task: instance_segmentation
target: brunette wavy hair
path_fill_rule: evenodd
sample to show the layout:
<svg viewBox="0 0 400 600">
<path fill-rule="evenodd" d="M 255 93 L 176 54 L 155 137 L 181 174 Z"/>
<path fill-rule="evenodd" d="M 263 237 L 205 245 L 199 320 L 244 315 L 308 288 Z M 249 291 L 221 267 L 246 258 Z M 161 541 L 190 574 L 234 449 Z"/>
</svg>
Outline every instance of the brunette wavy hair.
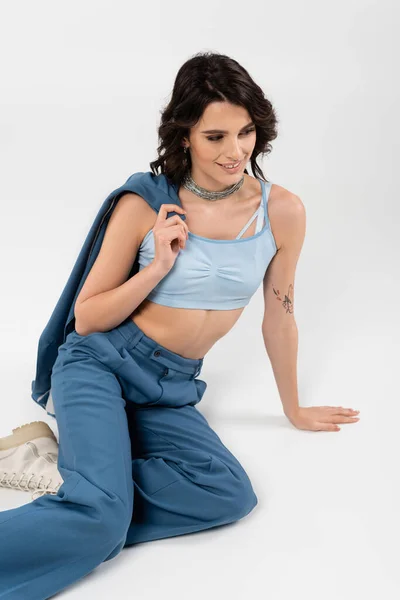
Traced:
<svg viewBox="0 0 400 600">
<path fill-rule="evenodd" d="M 246 108 L 256 127 L 256 143 L 250 159 L 251 168 L 255 177 L 268 182 L 256 160 L 260 154 L 264 156 L 270 153 L 272 149 L 271 143 L 277 136 L 278 119 L 271 103 L 266 97 L 262 89 L 255 82 L 244 67 L 235 60 L 223 54 L 208 52 L 201 52 L 194 55 L 181 66 L 176 76 L 170 102 L 161 112 L 161 122 L 158 129 L 159 145 L 157 149 L 158 158 L 149 165 L 154 175 L 165 174 L 171 183 L 180 185 L 187 171 L 191 169 L 191 160 L 189 151 L 185 155 L 182 143 L 184 137 L 189 138 L 189 129 L 198 122 L 208 104 L 216 101 L 226 102 Z M 244 173 L 248 174 L 247 168 Z"/>
</svg>

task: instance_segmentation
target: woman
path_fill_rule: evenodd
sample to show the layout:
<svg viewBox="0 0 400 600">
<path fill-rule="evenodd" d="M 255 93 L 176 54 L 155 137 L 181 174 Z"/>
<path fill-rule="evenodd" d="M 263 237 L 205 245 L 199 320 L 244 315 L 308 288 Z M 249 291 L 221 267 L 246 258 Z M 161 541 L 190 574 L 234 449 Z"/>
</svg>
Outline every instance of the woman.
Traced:
<svg viewBox="0 0 400 600">
<path fill-rule="evenodd" d="M 119 194 L 102 239 L 100 252 L 86 277 L 74 304 L 75 328 L 60 347 L 51 374 L 52 396 L 59 433 L 58 467 L 64 482 L 56 494 L 46 494 L 27 505 L 1 513 L 0 597 L 48 598 L 119 553 L 124 546 L 199 531 L 241 519 L 254 509 L 258 500 L 246 472 L 197 409 L 207 384 L 199 378 L 204 358 L 211 347 L 233 327 L 262 280 L 265 298 L 263 333 L 287 417 L 299 429 L 336 430 L 336 423 L 353 421 L 353 410 L 340 407 L 298 407 L 295 374 L 296 335 L 293 306 L 294 272 L 304 238 L 305 212 L 300 198 L 281 187 L 266 181 L 255 159 L 270 150 L 270 142 L 275 138 L 277 121 L 271 104 L 243 67 L 227 56 L 207 53 L 193 56 L 178 72 L 171 100 L 161 116 L 159 158 L 151 164 L 153 174 L 135 174 L 133 190 L 144 189 L 143 196 L 133 191 Z M 167 184 L 178 190 L 174 204 L 164 191 Z M 132 262 L 137 259 L 140 269 L 130 278 Z M 250 176 L 245 167 L 248 161 L 259 178 Z"/>
</svg>

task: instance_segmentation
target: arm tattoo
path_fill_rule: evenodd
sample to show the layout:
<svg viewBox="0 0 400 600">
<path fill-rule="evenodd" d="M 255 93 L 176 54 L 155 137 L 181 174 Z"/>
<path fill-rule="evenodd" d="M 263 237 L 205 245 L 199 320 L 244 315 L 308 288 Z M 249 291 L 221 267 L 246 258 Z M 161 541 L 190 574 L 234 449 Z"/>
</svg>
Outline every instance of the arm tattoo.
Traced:
<svg viewBox="0 0 400 600">
<path fill-rule="evenodd" d="M 293 312 L 293 286 L 291 283 L 289 286 L 287 296 L 285 293 L 283 301 L 280 296 L 280 292 L 273 287 L 273 291 L 277 299 L 277 300 L 282 302 L 282 306 L 286 309 L 286 313 L 288 313 L 292 314 Z"/>
</svg>

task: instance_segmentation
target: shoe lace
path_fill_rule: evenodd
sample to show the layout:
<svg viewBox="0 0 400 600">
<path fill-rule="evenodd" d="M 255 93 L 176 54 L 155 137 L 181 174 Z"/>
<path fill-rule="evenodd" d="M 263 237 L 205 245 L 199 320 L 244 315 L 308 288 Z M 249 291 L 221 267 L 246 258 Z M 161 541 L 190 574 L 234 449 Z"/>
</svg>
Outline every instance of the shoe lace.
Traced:
<svg viewBox="0 0 400 600">
<path fill-rule="evenodd" d="M 35 473 L 31 473 L 30 477 L 26 480 L 24 484 L 21 483 L 24 477 L 25 473 L 24 471 L 19 479 L 14 481 L 14 477 L 16 476 L 16 472 L 13 472 L 11 478 L 7 480 L 7 474 L 5 471 L 0 481 L 0 485 L 7 486 L 24 491 L 29 491 L 29 485 L 31 481 L 35 476 Z M 52 479 L 50 478 L 46 486 L 40 489 L 40 485 L 43 478 L 42 474 L 36 484 L 37 489 L 33 492 L 32 497 L 33 500 L 45 494 L 57 495 L 59 487 L 61 486 L 61 482 L 52 490 L 47 489 L 51 486 Z"/>
<path fill-rule="evenodd" d="M 57 492 L 55 491 L 50 491 L 46 489 L 42 490 L 36 490 L 32 495 L 32 499 L 34 500 L 41 496 L 45 495 L 46 494 L 57 495 Z M 60 486 L 58 484 L 57 490 Z"/>
</svg>

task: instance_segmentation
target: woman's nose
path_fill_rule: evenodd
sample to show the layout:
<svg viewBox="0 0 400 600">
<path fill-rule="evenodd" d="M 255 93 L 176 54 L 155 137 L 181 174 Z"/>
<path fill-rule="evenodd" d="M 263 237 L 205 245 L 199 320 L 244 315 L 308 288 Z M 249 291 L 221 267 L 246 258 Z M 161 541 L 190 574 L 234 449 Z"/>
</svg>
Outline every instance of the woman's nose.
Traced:
<svg viewBox="0 0 400 600">
<path fill-rule="evenodd" d="M 233 162 L 241 159 L 243 154 L 240 148 L 239 142 L 238 142 L 233 141 L 230 145 L 228 145 L 226 149 L 225 154 L 228 158 L 228 161 L 232 161 Z"/>
</svg>

